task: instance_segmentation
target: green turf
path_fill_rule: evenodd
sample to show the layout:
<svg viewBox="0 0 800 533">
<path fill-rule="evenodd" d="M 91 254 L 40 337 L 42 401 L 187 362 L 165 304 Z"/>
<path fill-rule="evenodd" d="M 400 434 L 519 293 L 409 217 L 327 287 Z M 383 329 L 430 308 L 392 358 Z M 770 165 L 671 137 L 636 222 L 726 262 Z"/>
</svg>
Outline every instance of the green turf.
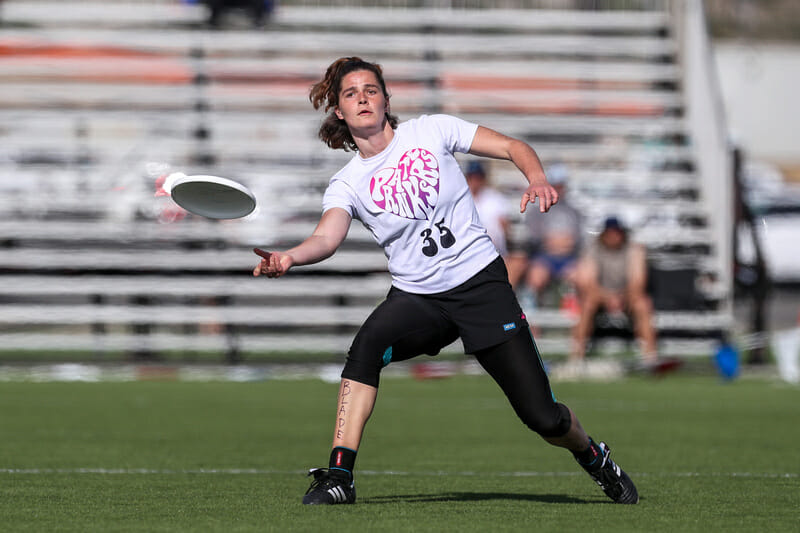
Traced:
<svg viewBox="0 0 800 533">
<path fill-rule="evenodd" d="M 672 376 L 662 380 L 633 379 L 613 384 L 582 383 L 556 384 L 556 394 L 576 411 L 590 434 L 609 443 L 615 457 L 637 483 L 642 499 L 638 506 L 612 505 L 564 451 L 547 446 L 519 423 L 494 384 L 484 377 L 462 377 L 421 382 L 405 379 L 385 379 L 358 458 L 358 505 L 304 508 L 298 501 L 308 485 L 302 471 L 327 461 L 337 386 L 312 380 L 251 383 L 0 383 L 0 529 L 7 531 L 517 531 L 796 531 L 800 520 L 799 389 L 767 381 L 743 380 L 723 385 L 715 378 Z"/>
</svg>

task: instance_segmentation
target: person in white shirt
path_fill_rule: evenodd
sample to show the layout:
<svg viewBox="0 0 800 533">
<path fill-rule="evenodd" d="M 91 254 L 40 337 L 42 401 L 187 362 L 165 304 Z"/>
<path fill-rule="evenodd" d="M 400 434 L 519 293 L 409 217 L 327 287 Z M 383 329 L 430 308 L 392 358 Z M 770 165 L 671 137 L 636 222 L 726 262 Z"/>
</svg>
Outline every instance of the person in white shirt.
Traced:
<svg viewBox="0 0 800 533">
<path fill-rule="evenodd" d="M 504 258 L 508 255 L 508 237 L 510 222 L 508 202 L 503 194 L 493 187 L 490 183 L 484 167 L 480 161 L 474 160 L 467 163 L 465 175 L 481 223 L 486 229 L 499 254 Z"/>
<path fill-rule="evenodd" d="M 370 231 L 387 256 L 392 285 L 385 299 L 364 322 L 351 345 L 341 377 L 333 441 L 328 468 L 311 469 L 314 479 L 303 498 L 303 504 L 355 503 L 353 469 L 363 430 L 375 404 L 381 369 L 388 364 L 425 354 L 433 355 L 460 337 L 466 353 L 472 354 L 499 385 L 523 422 L 553 445 L 567 448 L 610 498 L 619 503 L 638 503 L 638 494 L 632 480 L 611 460 L 606 443 L 595 443 L 582 428 L 576 416 L 564 404 L 556 402 L 526 320 L 509 283 L 506 268 L 480 220 L 465 179 L 453 154 L 458 152 L 513 161 L 529 183 L 521 197 L 520 211 L 538 199 L 540 211 L 547 211 L 559 198 L 547 181 L 537 154 L 528 144 L 478 125 L 445 115 L 424 116 L 401 123 L 390 111 L 389 95 L 380 66 L 353 56 L 333 61 L 322 80 L 311 88 L 310 99 L 314 107 L 329 113 L 319 129 L 319 137 L 331 148 L 356 152 L 350 162 L 332 177 L 323 199 L 323 211 L 317 227 L 305 241 L 288 251 L 254 251 L 262 258 L 252 274 L 278 278 L 294 266 L 312 264 L 330 257 L 344 241 L 352 219 L 357 219 Z"/>
</svg>

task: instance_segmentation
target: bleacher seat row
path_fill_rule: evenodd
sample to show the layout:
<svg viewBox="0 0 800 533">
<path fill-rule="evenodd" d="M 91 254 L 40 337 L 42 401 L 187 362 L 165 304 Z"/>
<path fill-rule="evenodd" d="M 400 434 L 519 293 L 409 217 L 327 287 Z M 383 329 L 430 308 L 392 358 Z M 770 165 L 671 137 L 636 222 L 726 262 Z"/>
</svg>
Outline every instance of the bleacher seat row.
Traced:
<svg viewBox="0 0 800 533">
<path fill-rule="evenodd" d="M 176 2 L 80 2 L 66 11 L 49 2 L 5 1 L 2 20 L 10 27 L 0 35 L 0 337 L 1 350 L 69 350 L 105 353 L 222 352 L 237 360 L 267 352 L 343 352 L 361 321 L 389 288 L 385 259 L 366 231 L 354 225 L 342 250 L 323 264 L 301 268 L 281 281 L 254 280 L 249 274 L 257 259 L 250 247 L 292 246 L 312 230 L 327 180 L 351 155 L 329 151 L 315 136 L 321 115 L 310 108 L 306 90 L 339 55 L 358 55 L 383 63 L 392 94 L 392 107 L 401 119 L 428 112 L 452 113 L 531 142 L 545 163 L 565 163 L 570 169 L 570 194 L 594 232 L 607 214 L 623 215 L 661 267 L 696 271 L 699 295 L 690 309 L 660 309 L 655 318 L 665 352 L 700 353 L 731 322 L 719 305 L 731 296 L 718 282 L 709 222 L 714 217 L 702 195 L 681 89 L 681 69 L 671 16 L 665 9 L 635 11 L 376 9 L 333 8 L 281 6 L 265 29 L 205 30 L 200 6 Z M 213 222 L 186 215 L 166 198 L 154 196 L 156 178 L 174 170 L 229 175 L 252 187 L 260 204 L 257 213 L 239 221 Z M 574 318 L 555 309 L 538 309 L 532 319 L 542 330 L 541 346 L 546 353 L 563 353 Z M 513 208 L 522 189 L 521 177 L 509 163 L 491 162 L 490 174 Z M 516 217 L 515 233 L 522 235 L 521 217 Z"/>
</svg>

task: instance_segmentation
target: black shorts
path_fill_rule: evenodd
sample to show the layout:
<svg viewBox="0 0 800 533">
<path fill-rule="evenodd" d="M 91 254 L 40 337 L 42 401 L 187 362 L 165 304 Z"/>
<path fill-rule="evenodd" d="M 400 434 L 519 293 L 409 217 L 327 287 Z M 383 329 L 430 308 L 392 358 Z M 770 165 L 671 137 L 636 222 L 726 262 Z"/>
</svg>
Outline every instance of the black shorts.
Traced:
<svg viewBox="0 0 800 533">
<path fill-rule="evenodd" d="M 350 349 L 343 376 L 376 385 L 379 369 L 392 361 L 401 361 L 423 354 L 434 355 L 460 337 L 463 343 L 465 353 L 472 354 L 480 350 L 505 342 L 529 327 L 509 282 L 504 261 L 499 257 L 463 284 L 447 291 L 433 294 L 414 294 L 392 287 L 386 298 L 372 313 L 361 327 Z"/>
<path fill-rule="evenodd" d="M 521 420 L 533 430 L 545 437 L 561 437 L 569 431 L 571 420 L 569 409 L 555 401 L 544 369 L 524 315 L 509 284 L 505 265 L 502 259 L 498 258 L 468 281 L 449 291 L 428 295 L 412 294 L 393 287 L 384 301 L 373 312 L 361 327 L 351 347 L 341 377 L 378 388 L 381 369 L 390 362 L 409 359 L 422 354 L 434 355 L 461 336 L 465 353 L 475 354 L 479 362 L 501 387 Z"/>
</svg>

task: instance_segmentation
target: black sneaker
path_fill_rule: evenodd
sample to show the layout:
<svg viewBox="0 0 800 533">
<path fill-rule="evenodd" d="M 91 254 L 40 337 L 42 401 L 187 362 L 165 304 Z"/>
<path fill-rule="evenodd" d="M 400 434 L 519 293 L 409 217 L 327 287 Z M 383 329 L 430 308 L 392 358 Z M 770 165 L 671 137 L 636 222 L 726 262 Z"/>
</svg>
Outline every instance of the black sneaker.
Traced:
<svg viewBox="0 0 800 533">
<path fill-rule="evenodd" d="M 610 450 L 604 442 L 597 444 L 591 442 L 599 454 L 595 462 L 589 465 L 581 465 L 589 474 L 592 478 L 602 489 L 606 495 L 616 503 L 629 504 L 636 504 L 639 500 L 638 492 L 634 484 L 627 474 L 610 458 Z M 601 461 L 599 468 L 595 465 L 596 461 Z"/>
<path fill-rule="evenodd" d="M 314 468 L 309 471 L 308 476 L 314 475 L 314 479 L 303 498 L 302 503 L 308 505 L 317 505 L 350 504 L 355 503 L 356 495 L 352 474 L 343 470 L 323 468 Z"/>
</svg>

